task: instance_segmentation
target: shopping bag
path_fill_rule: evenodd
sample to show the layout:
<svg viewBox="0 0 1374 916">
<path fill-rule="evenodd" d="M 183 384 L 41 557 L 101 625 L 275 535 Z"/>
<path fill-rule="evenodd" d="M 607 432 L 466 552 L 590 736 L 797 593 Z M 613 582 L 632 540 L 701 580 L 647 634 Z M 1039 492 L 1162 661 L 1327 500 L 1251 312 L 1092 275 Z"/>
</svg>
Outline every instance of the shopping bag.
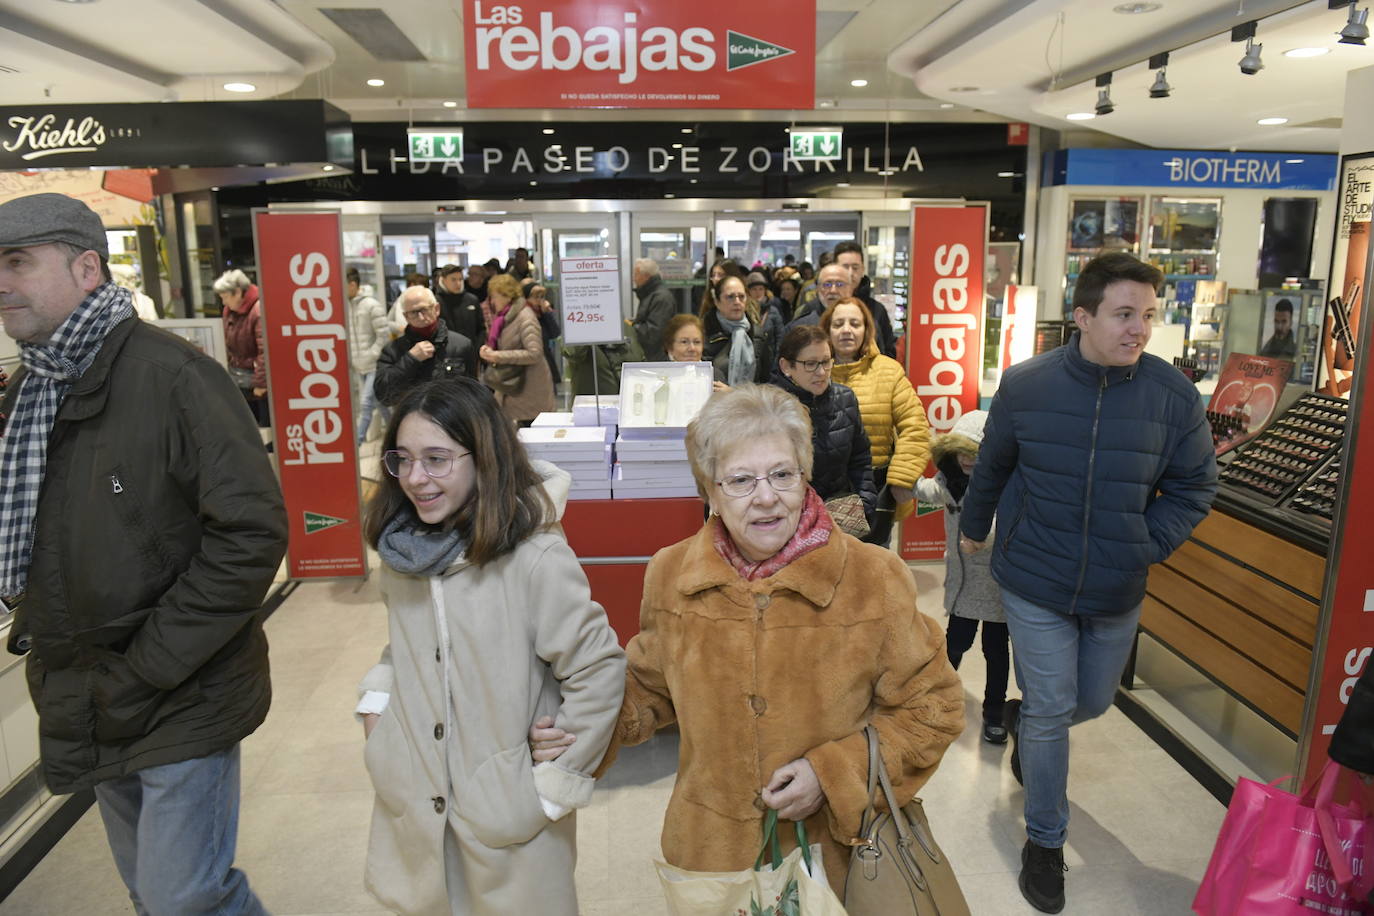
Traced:
<svg viewBox="0 0 1374 916">
<path fill-rule="evenodd" d="M 671 916 L 846 916 L 844 909 L 828 884 L 821 864 L 820 845 L 808 845 L 804 824 L 796 821 L 798 847 L 783 857 L 777 835 L 777 813 L 770 810 L 765 817 L 763 846 L 753 868 L 732 872 L 700 872 L 681 869 L 662 862 L 655 863 Z"/>
<path fill-rule="evenodd" d="M 1374 913 L 1369 897 L 1374 881 L 1374 822 L 1368 805 L 1360 798 L 1349 804 L 1335 804 L 1332 799 L 1343 768 L 1328 761 L 1314 786 L 1300 797 L 1276 787 L 1281 779 L 1267 785 L 1242 777 L 1236 787 L 1200 888 L 1192 904 L 1198 916 L 1312 916 L 1318 912 L 1332 916 L 1366 916 Z"/>
</svg>

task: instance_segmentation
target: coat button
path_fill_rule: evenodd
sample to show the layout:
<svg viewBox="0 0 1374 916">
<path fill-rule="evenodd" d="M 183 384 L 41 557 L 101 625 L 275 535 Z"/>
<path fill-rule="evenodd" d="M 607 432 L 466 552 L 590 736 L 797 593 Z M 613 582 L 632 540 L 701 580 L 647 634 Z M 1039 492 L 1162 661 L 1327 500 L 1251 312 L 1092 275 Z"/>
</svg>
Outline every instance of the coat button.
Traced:
<svg viewBox="0 0 1374 916">
<path fill-rule="evenodd" d="M 756 717 L 763 715 L 768 707 L 765 699 L 756 695 L 749 696 L 749 703 L 750 707 Z"/>
<path fill-rule="evenodd" d="M 444 736 L 444 726 L 441 724 L 436 724 L 434 728 L 434 736 L 436 740 L 442 740 Z"/>
<path fill-rule="evenodd" d="M 437 796 L 432 799 L 435 812 L 438 814 L 443 814 L 446 808 L 446 803 L 444 797 Z"/>
<path fill-rule="evenodd" d="M 760 811 L 765 811 L 767 807 L 761 796 L 757 793 L 752 803 L 756 809 Z"/>
<path fill-rule="evenodd" d="M 754 600 L 756 607 L 761 610 L 767 608 L 771 602 L 771 596 L 767 594 L 755 594 Z"/>
</svg>

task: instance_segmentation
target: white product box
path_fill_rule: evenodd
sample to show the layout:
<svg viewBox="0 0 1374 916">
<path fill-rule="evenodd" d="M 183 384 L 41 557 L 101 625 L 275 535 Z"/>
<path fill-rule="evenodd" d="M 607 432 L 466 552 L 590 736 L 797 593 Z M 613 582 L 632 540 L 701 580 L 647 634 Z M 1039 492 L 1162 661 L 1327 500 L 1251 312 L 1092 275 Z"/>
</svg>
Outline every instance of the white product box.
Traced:
<svg viewBox="0 0 1374 916">
<path fill-rule="evenodd" d="M 690 465 L 687 461 L 651 461 L 639 462 L 625 461 L 623 458 L 614 465 L 614 479 L 628 482 L 643 480 L 667 480 L 682 484 L 692 484 L 693 480 Z"/>
<path fill-rule="evenodd" d="M 682 438 L 687 425 L 700 410 L 712 393 L 713 371 L 710 363 L 625 363 L 621 369 L 620 416 L 621 437 L 629 439 L 660 438 Z"/>
<path fill-rule="evenodd" d="M 569 500 L 612 499 L 612 492 L 610 486 L 603 486 L 601 487 L 590 487 L 583 489 L 577 489 L 571 490 L 568 496 Z"/>
<path fill-rule="evenodd" d="M 629 462 L 662 461 L 687 461 L 685 441 L 682 437 L 659 439 L 645 439 L 627 440 L 623 434 L 615 441 L 617 459 Z"/>
<path fill-rule="evenodd" d="M 609 453 L 611 446 L 607 444 L 607 430 L 603 427 L 531 427 L 518 430 L 518 436 L 530 455 L 559 463 L 557 459 L 591 461 L 600 459 Z"/>
<path fill-rule="evenodd" d="M 531 423 L 531 427 L 551 427 L 574 426 L 573 414 L 569 412 L 542 412 Z"/>
<path fill-rule="evenodd" d="M 564 461 L 555 463 L 557 467 L 571 475 L 575 481 L 591 480 L 604 481 L 611 479 L 611 466 L 605 461 Z"/>
<path fill-rule="evenodd" d="M 580 426 L 599 426 L 618 425 L 620 412 L 618 395 L 599 395 L 599 411 L 598 407 L 598 395 L 580 395 L 574 397 L 572 408 L 573 424 Z"/>
<path fill-rule="evenodd" d="M 699 495 L 694 485 L 690 486 L 658 487 L 645 488 L 637 486 L 631 486 L 617 482 L 613 484 L 613 499 L 637 499 L 697 497 Z M 636 480 L 635 484 L 641 483 Z"/>
</svg>

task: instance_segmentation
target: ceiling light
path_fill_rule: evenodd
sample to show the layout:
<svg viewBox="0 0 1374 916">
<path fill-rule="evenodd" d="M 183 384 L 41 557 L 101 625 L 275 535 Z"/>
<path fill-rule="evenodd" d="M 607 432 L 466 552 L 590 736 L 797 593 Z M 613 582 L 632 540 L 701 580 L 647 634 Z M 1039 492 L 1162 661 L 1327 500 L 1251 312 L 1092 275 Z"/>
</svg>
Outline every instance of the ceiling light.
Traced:
<svg viewBox="0 0 1374 916">
<path fill-rule="evenodd" d="M 673 143 L 671 145 L 673 149 L 682 149 L 684 144 L 680 143 Z"/>
<path fill-rule="evenodd" d="M 1301 158 L 1293 158 L 1291 159 L 1286 159 L 1285 162 L 1287 164 L 1300 164 L 1306 161 Z"/>
<path fill-rule="evenodd" d="M 531 180 L 530 182 L 529 180 L 529 185 L 533 187 L 538 185 L 538 182 L 535 180 Z"/>
<path fill-rule="evenodd" d="M 253 84 L 244 82 L 230 82 L 223 84 L 223 88 L 227 91 L 239 93 L 247 93 L 256 91 L 257 87 Z"/>
<path fill-rule="evenodd" d="M 1284 117 L 1268 117 L 1259 119 L 1256 123 L 1265 126 L 1272 126 L 1281 125 L 1287 123 L 1289 119 Z"/>
<path fill-rule="evenodd" d="M 858 79 L 854 79 L 850 81 L 850 85 L 855 88 L 865 88 L 868 84 L 868 80 L 860 78 Z"/>
<path fill-rule="evenodd" d="M 1339 42 L 1343 43 L 1363 46 L 1371 34 L 1366 22 L 1369 12 L 1368 8 L 1362 10 L 1357 8 L 1357 2 L 1352 2 L 1349 10 L 1347 23 L 1339 32 Z"/>
<path fill-rule="evenodd" d="M 890 177 L 896 174 L 896 170 L 892 169 L 884 169 L 877 172 L 878 175 L 885 177 Z"/>
<path fill-rule="evenodd" d="M 1066 120 L 1075 121 L 1082 121 L 1094 119 L 1097 116 L 1092 112 L 1076 112 L 1065 115 Z"/>
<path fill-rule="evenodd" d="M 542 133 L 546 135 L 551 135 L 555 133 L 555 129 L 551 128 L 543 128 Z"/>
<path fill-rule="evenodd" d="M 443 107 L 450 108 L 455 108 L 459 105 L 456 101 L 448 100 L 442 103 Z"/>
<path fill-rule="evenodd" d="M 1017 176 L 1017 173 L 1013 171 L 1002 171 L 997 173 L 997 177 L 1002 178 L 1013 178 Z"/>
<path fill-rule="evenodd" d="M 1322 47 L 1299 47 L 1284 52 L 1284 56 L 1292 58 L 1307 58 L 1321 56 L 1329 53 L 1329 49 Z"/>
<path fill-rule="evenodd" d="M 1264 66 L 1261 57 L 1263 45 L 1254 43 L 1254 37 L 1246 38 L 1246 45 L 1245 54 L 1238 63 L 1239 68 L 1244 75 L 1256 75 Z"/>
<path fill-rule="evenodd" d="M 698 179 L 694 178 L 690 179 L 689 178 L 689 183 L 693 184 L 698 183 Z"/>
<path fill-rule="evenodd" d="M 680 132 L 684 134 L 689 134 L 693 133 L 693 128 L 688 127 L 680 128 Z"/>
<path fill-rule="evenodd" d="M 1110 97 L 1110 88 L 1113 74 L 1108 73 L 1097 76 L 1095 83 L 1099 90 L 1094 112 L 1101 117 L 1113 112 L 1115 107 Z"/>
<path fill-rule="evenodd" d="M 1158 2 L 1134 2 L 1130 3 L 1123 3 L 1112 8 L 1114 12 L 1127 15 L 1148 13 L 1156 11 L 1162 8 L 1163 4 Z"/>
<path fill-rule="evenodd" d="M 671 199 L 676 197 L 677 196 L 673 193 L 666 193 L 663 195 L 665 199 L 666 198 Z"/>
<path fill-rule="evenodd" d="M 326 164 L 322 166 L 322 171 L 328 172 L 335 170 L 335 166 L 331 164 Z"/>
<path fill-rule="evenodd" d="M 1152 56 L 1149 60 L 1149 68 L 1157 72 L 1149 91 L 1149 97 L 1153 99 L 1170 97 L 1172 88 L 1166 78 L 1166 69 L 1169 58 L 1168 51 Z"/>
<path fill-rule="evenodd" d="M 835 186 L 838 187 L 846 188 L 851 186 L 851 183 L 846 181 L 842 181 L 840 182 L 836 182 Z"/>
<path fill-rule="evenodd" d="M 835 100 L 831 99 L 822 99 L 817 102 L 818 108 L 831 108 L 835 106 Z"/>
<path fill-rule="evenodd" d="M 371 78 L 366 81 L 366 85 L 373 87 L 381 87 L 385 85 L 385 80 L 378 78 Z"/>
<path fill-rule="evenodd" d="M 209 189 L 213 192 L 217 192 L 220 191 L 220 187 L 218 186 L 213 186 Z"/>
</svg>

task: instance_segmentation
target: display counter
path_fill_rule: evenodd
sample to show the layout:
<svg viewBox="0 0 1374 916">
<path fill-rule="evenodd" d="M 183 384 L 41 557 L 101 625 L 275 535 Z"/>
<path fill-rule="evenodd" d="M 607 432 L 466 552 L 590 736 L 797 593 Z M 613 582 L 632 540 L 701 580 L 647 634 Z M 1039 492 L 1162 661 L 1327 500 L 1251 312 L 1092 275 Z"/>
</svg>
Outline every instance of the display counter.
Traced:
<svg viewBox="0 0 1374 916">
<path fill-rule="evenodd" d="M 602 604 L 622 646 L 637 632 L 645 571 L 649 560 L 655 552 L 693 535 L 702 527 L 705 509 L 700 498 L 576 500 L 568 503 L 562 522 L 567 539 L 587 575 L 594 600 Z"/>
</svg>

